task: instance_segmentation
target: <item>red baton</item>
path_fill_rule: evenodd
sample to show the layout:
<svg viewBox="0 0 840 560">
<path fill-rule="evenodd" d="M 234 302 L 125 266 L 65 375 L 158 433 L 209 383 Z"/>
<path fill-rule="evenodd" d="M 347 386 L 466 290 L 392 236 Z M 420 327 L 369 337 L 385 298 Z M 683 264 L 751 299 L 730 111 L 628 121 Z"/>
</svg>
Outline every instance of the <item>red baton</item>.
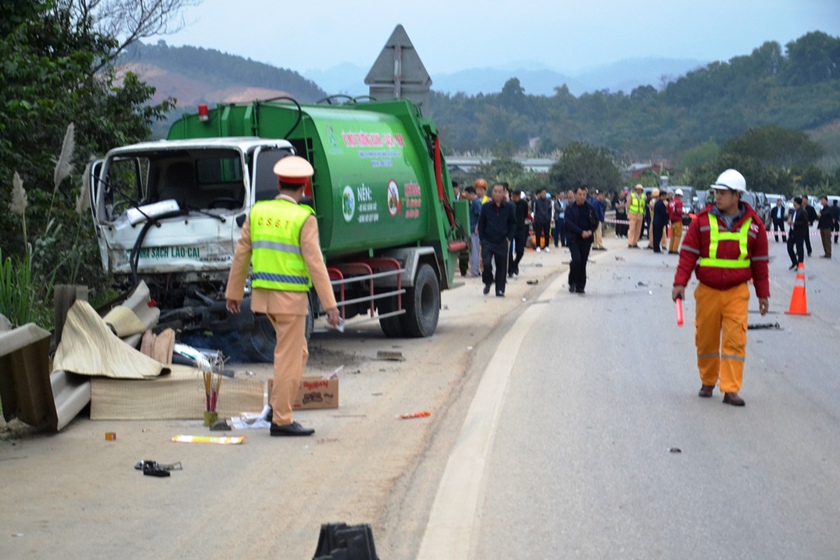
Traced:
<svg viewBox="0 0 840 560">
<path fill-rule="evenodd" d="M 678 297 L 676 300 L 676 309 L 677 325 L 681 327 L 684 323 L 683 308 L 682 301 L 682 297 Z"/>
</svg>

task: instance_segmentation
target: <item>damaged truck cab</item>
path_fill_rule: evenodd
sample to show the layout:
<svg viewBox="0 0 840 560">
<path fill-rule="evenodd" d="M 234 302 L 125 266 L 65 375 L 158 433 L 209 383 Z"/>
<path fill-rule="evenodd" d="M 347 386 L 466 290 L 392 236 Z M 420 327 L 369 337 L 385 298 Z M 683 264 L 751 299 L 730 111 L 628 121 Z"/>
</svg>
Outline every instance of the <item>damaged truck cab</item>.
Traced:
<svg viewBox="0 0 840 560">
<path fill-rule="evenodd" d="M 416 107 L 406 100 L 328 105 L 301 106 L 290 100 L 223 105 L 180 118 L 171 128 L 168 140 L 142 143 L 115 149 L 94 166 L 91 188 L 92 208 L 103 267 L 128 291 L 144 280 L 161 312 L 160 326 L 170 326 L 179 331 L 237 332 L 252 358 L 272 361 L 275 332 L 265 316 L 251 314 L 247 287 L 242 313 L 232 316 L 225 311 L 224 290 L 236 244 L 249 209 L 258 201 L 274 198 L 278 194 L 274 163 L 292 153 L 307 158 L 316 171 L 303 203 L 313 206 L 318 221 L 321 245 L 342 316 L 378 320 L 386 336 L 429 337 L 437 328 L 441 290 L 453 287 L 457 257 L 469 238 L 467 204 L 455 201 L 434 123 L 422 117 Z M 314 292 L 309 294 L 312 322 L 323 312 Z"/>
</svg>

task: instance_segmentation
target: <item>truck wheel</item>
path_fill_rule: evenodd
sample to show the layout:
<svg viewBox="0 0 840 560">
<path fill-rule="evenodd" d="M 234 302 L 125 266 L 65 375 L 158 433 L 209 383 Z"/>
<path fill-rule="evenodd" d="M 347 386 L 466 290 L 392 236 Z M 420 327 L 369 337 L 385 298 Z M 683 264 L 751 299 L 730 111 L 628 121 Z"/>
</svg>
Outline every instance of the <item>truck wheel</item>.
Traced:
<svg viewBox="0 0 840 560">
<path fill-rule="evenodd" d="M 397 338 L 404 337 L 405 333 L 401 321 L 403 315 L 381 318 L 379 321 L 381 329 L 387 338 Z M 377 306 L 380 314 L 390 313 L 397 310 L 396 301 L 396 297 L 392 298 L 386 298 L 378 301 Z"/>
<path fill-rule="evenodd" d="M 407 288 L 403 298 L 406 314 L 399 316 L 402 326 L 407 336 L 412 337 L 430 337 L 434 332 L 438 323 L 440 308 L 440 288 L 438 279 L 432 267 L 427 264 L 422 264 L 418 271 L 412 288 Z"/>
<path fill-rule="evenodd" d="M 274 359 L 274 351 L 276 344 L 276 334 L 273 326 L 267 316 L 260 314 L 255 317 L 255 321 L 253 329 L 242 333 L 243 345 L 250 360 L 263 363 L 273 363 Z M 308 343 L 314 327 L 314 319 L 311 312 L 307 315 L 305 337 Z"/>
</svg>

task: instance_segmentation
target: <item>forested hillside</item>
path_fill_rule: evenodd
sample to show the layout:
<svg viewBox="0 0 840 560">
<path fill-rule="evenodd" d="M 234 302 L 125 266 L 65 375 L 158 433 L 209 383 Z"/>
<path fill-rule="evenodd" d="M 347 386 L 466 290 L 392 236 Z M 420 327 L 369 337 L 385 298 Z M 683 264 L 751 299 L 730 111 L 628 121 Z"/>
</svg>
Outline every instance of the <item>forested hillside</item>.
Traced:
<svg viewBox="0 0 840 560">
<path fill-rule="evenodd" d="M 709 141 L 719 144 L 752 128 L 774 125 L 799 131 L 822 130 L 827 137 L 828 151 L 836 143 L 837 127 L 830 124 L 840 119 L 840 39 L 821 32 L 811 32 L 783 47 L 775 42 L 767 42 L 748 55 L 710 64 L 670 83 L 661 91 L 651 86 L 639 86 L 629 94 L 601 91 L 574 97 L 565 86 L 558 87 L 553 97 L 526 95 L 516 78 L 512 76 L 499 94 L 474 96 L 433 94 L 430 106 L 431 115 L 442 129 L 448 150 L 507 154 L 527 150 L 530 139 L 539 138 L 538 151 L 545 153 L 560 149 L 574 141 L 607 147 L 622 158 L 664 158 L 676 161 L 685 151 Z"/>
<path fill-rule="evenodd" d="M 207 84 L 218 90 L 230 88 L 257 88 L 287 92 L 302 102 L 313 102 L 326 96 L 325 92 L 313 82 L 305 78 L 293 70 L 278 68 L 262 63 L 214 50 L 188 46 L 172 47 L 161 41 L 156 44 L 144 44 L 139 41 L 129 47 L 119 59 L 116 64 L 138 64 L 155 66 L 160 69 L 179 74 L 192 81 Z M 155 80 L 146 80 L 153 85 Z"/>
</svg>

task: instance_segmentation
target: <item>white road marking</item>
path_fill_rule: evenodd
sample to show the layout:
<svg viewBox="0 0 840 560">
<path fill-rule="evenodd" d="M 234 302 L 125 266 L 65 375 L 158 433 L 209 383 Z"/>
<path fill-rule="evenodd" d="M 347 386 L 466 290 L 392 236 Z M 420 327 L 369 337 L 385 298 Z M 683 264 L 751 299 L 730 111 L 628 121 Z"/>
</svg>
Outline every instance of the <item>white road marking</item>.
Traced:
<svg viewBox="0 0 840 560">
<path fill-rule="evenodd" d="M 473 541 L 478 533 L 480 514 L 478 510 L 486 463 L 491 451 L 505 397 L 509 379 L 522 341 L 544 308 L 532 304 L 517 320 L 501 342 L 483 375 L 469 409 L 439 485 L 417 558 L 419 560 L 439 560 L 443 558 L 465 559 L 470 557 Z M 533 303 L 551 301 L 560 291 L 566 278 L 565 273 L 560 273 L 545 292 Z"/>
</svg>

